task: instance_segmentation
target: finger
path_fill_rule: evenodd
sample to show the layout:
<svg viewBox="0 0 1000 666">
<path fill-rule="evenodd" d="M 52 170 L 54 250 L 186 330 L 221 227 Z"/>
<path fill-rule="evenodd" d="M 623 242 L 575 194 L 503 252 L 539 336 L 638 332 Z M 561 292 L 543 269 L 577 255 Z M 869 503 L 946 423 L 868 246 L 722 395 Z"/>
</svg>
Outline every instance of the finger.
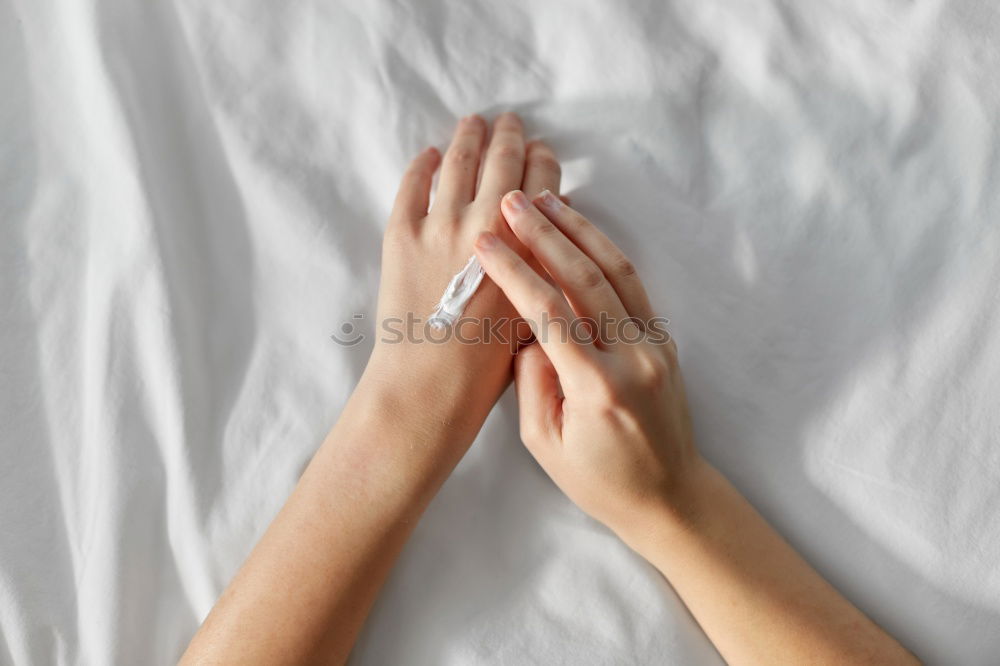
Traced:
<svg viewBox="0 0 1000 666">
<path fill-rule="evenodd" d="M 559 441 L 561 432 L 561 411 L 562 399 L 560 398 L 558 377 L 554 367 L 538 344 L 534 343 L 523 348 L 515 355 L 514 362 L 515 387 L 518 403 L 521 439 L 535 458 L 540 460 L 546 456 L 548 447 Z"/>
<path fill-rule="evenodd" d="M 628 319 L 628 314 L 617 294 L 599 266 L 568 238 L 530 202 L 523 192 L 515 190 L 501 200 L 501 212 L 518 239 L 528 248 L 565 294 L 577 315 L 597 320 L 603 312 L 618 320 Z"/>
<path fill-rule="evenodd" d="M 532 331 L 563 379 L 573 375 L 575 364 L 590 358 L 596 349 L 588 342 L 572 334 L 573 313 L 568 304 L 560 293 L 540 276 L 515 252 L 495 235 L 489 232 L 482 232 L 477 239 L 474 248 L 481 264 L 493 282 L 502 290 L 519 314 L 531 325 Z"/>
<path fill-rule="evenodd" d="M 483 161 L 482 176 L 476 198 L 493 206 L 504 193 L 520 186 L 524 172 L 525 147 L 523 136 L 523 127 L 520 119 L 515 113 L 504 113 L 499 116 L 494 123 L 492 136 Z"/>
<path fill-rule="evenodd" d="M 461 119 L 457 127 L 451 143 L 443 158 L 443 165 L 434 206 L 440 206 L 447 210 L 456 210 L 470 203 L 474 197 L 480 159 L 486 131 L 485 121 L 478 114 Z"/>
<path fill-rule="evenodd" d="M 575 244 L 598 265 L 615 290 L 629 315 L 647 323 L 654 315 L 647 293 L 631 261 L 609 238 L 582 215 L 565 204 L 557 197 L 550 192 L 544 192 L 535 201 L 539 210 Z"/>
<path fill-rule="evenodd" d="M 403 176 L 393 207 L 392 219 L 412 221 L 426 217 L 428 210 L 430 193 L 433 176 L 440 162 L 440 155 L 436 149 L 432 147 L 426 149 L 416 156 L 411 162 Z"/>
<path fill-rule="evenodd" d="M 561 177 L 561 167 L 553 151 L 544 143 L 540 141 L 532 141 L 527 144 L 526 148 L 524 174 L 521 189 L 530 197 L 534 197 L 544 190 L 559 192 Z"/>
</svg>

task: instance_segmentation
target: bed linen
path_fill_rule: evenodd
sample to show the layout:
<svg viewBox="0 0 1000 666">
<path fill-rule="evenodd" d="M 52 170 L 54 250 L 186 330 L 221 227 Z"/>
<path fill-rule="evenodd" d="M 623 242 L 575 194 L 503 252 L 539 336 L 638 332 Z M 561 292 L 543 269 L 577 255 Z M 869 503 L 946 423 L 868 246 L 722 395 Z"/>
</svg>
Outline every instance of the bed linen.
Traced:
<svg viewBox="0 0 1000 666">
<path fill-rule="evenodd" d="M 173 664 L 215 599 L 280 506 L 358 379 L 373 335 L 380 237 L 398 178 L 408 159 L 427 144 L 443 147 L 457 116 L 519 111 L 530 135 L 550 142 L 565 162 L 564 191 L 632 256 L 679 345 L 700 447 L 804 555 L 849 598 L 930 664 L 995 664 L 1000 657 L 1000 229 L 1000 83 L 1000 18 L 995 3 L 967 0 L 674 0 L 667 2 L 352 2 L 236 0 L 0 0 L 0 664 Z M 721 659 L 666 581 L 559 494 L 517 440 L 516 404 L 508 393 L 415 531 L 357 643 L 353 664 L 721 664 Z M 366 339 L 351 347 L 330 338 L 346 323 Z"/>
</svg>

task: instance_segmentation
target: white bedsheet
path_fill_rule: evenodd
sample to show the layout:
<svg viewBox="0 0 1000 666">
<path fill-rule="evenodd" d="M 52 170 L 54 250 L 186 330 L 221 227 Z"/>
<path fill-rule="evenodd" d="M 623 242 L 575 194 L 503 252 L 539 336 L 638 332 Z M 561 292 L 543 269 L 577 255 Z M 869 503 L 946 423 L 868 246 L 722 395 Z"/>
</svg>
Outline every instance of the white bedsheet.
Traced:
<svg viewBox="0 0 1000 666">
<path fill-rule="evenodd" d="M 328 337 L 355 313 L 370 336 L 382 229 L 399 175 L 410 156 L 429 143 L 443 146 L 458 115 L 513 109 L 566 160 L 565 190 L 632 255 L 679 343 L 701 447 L 804 554 L 853 601 L 930 663 L 985 664 L 1000 660 L 1000 193 L 1000 20 L 994 3 L 969 0 L 678 0 L 671 2 L 353 2 L 242 0 L 0 0 L 0 664 L 171 664 L 284 499 L 358 378 L 370 343 L 340 348 Z M 354 664 L 718 664 L 722 661 L 672 591 L 654 571 L 560 495 L 517 441 L 516 406 L 508 394 L 415 532 L 374 611 L 353 657 Z"/>
</svg>

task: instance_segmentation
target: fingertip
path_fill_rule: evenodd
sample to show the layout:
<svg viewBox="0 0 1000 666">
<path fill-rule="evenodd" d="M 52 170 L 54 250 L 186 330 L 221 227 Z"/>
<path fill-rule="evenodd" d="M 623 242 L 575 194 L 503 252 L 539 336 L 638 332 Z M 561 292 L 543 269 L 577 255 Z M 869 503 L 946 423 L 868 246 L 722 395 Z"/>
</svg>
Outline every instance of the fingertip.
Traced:
<svg viewBox="0 0 1000 666">
<path fill-rule="evenodd" d="M 554 154 L 554 150 L 543 140 L 539 139 L 530 140 L 526 145 L 526 150 L 529 152 L 545 152 Z"/>
<path fill-rule="evenodd" d="M 470 126 L 481 125 L 485 125 L 485 120 L 480 114 L 474 113 L 464 117 L 460 120 L 460 124 L 466 124 Z"/>
<path fill-rule="evenodd" d="M 521 213 L 527 210 L 531 207 L 531 203 L 522 190 L 516 189 L 506 193 L 502 199 L 502 205 L 508 209 L 512 213 Z"/>
<path fill-rule="evenodd" d="M 436 148 L 432 146 L 429 146 L 420 151 L 410 162 L 415 166 L 421 166 L 430 165 L 432 166 L 438 162 L 440 158 L 440 154 Z"/>
<path fill-rule="evenodd" d="M 478 250 L 485 252 L 488 252 L 492 250 L 496 247 L 498 240 L 496 235 L 488 231 L 482 231 L 477 237 L 474 243 L 474 247 Z"/>
<path fill-rule="evenodd" d="M 556 211 L 563 207 L 563 203 L 562 198 L 557 196 L 547 189 L 545 189 L 535 198 L 534 203 L 541 208 L 547 209 L 552 211 Z"/>
<path fill-rule="evenodd" d="M 506 124 L 519 129 L 524 126 L 522 120 L 516 112 L 510 111 L 501 113 L 496 119 L 494 123 L 498 126 Z"/>
</svg>

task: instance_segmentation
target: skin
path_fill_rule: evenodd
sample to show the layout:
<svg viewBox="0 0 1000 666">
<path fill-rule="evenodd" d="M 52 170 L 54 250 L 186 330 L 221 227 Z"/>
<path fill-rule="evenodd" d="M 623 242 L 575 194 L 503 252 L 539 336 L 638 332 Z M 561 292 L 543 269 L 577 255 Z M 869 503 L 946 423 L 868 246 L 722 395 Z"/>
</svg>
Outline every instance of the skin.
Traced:
<svg viewBox="0 0 1000 666">
<path fill-rule="evenodd" d="M 510 382 L 513 353 L 509 344 L 462 344 L 453 339 L 444 344 L 388 343 L 378 334 L 372 355 L 354 392 L 288 500 L 208 616 L 182 658 L 184 664 L 259 664 L 344 663 L 385 577 L 420 515 L 472 442 L 496 400 Z M 480 116 L 462 119 L 443 158 L 433 147 L 417 155 L 405 173 L 385 232 L 377 319 L 404 318 L 408 312 L 424 318 L 431 313 L 447 282 L 469 259 L 476 234 L 488 229 L 523 252 L 498 209 L 502 195 L 515 187 L 536 193 L 547 188 L 558 192 L 561 170 L 551 150 L 541 142 L 525 143 L 520 118 L 504 113 L 489 127 Z M 485 280 L 466 312 L 470 317 L 514 317 L 513 307 L 496 286 Z M 428 210 L 432 177 L 441 168 L 433 206 Z"/>
<path fill-rule="evenodd" d="M 611 529 L 669 580 L 729 664 L 914 664 L 915 658 L 822 579 L 767 523 L 719 472 L 697 454 L 675 345 L 644 325 L 653 315 L 645 290 L 628 258 L 587 219 L 546 191 L 532 203 L 520 192 L 513 192 L 502 200 L 502 211 L 512 230 L 555 281 L 545 281 L 499 237 L 486 231 L 476 240 L 476 253 L 491 279 L 500 286 L 522 316 L 532 323 L 538 341 L 522 350 L 514 361 L 523 442 L 545 471 L 578 506 Z M 602 312 L 639 322 L 623 331 L 620 342 L 605 336 L 590 340 L 559 336 L 556 323 L 542 329 L 541 322 L 598 316 Z"/>
<path fill-rule="evenodd" d="M 404 176 L 384 239 L 378 320 L 431 313 L 444 285 L 474 251 L 489 274 L 465 311 L 470 318 L 524 317 L 506 329 L 507 340 L 538 338 L 515 353 L 510 343 L 388 343 L 381 335 L 358 386 L 284 507 L 214 607 L 180 661 L 184 664 L 288 664 L 345 662 L 378 591 L 420 515 L 469 446 L 514 372 L 520 411 L 522 440 L 541 466 L 577 505 L 616 533 L 669 579 L 728 663 L 916 663 L 915 659 L 815 573 L 716 470 L 700 457 L 695 446 L 674 343 L 657 334 L 649 301 L 632 264 L 604 235 L 557 196 L 561 173 L 551 149 L 539 142 L 525 143 L 520 119 L 504 113 L 490 131 L 477 115 L 462 120 L 443 159 L 431 148 L 417 156 Z M 628 343 L 586 328 L 575 339 L 560 335 L 559 322 L 604 314 L 620 319 L 635 318 L 620 329 Z M 428 209 L 432 175 L 442 166 L 433 208 Z"/>
</svg>

